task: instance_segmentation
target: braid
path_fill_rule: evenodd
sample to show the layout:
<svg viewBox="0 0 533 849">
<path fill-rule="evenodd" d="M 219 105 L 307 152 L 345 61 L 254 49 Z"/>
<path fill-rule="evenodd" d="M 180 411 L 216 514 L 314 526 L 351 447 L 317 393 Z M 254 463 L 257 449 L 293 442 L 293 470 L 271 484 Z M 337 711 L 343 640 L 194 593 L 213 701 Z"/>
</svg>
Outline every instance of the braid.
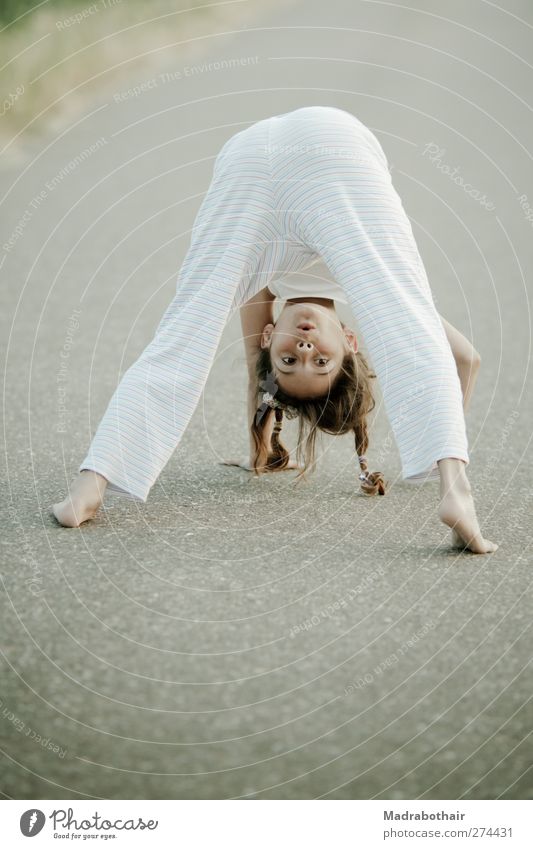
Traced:
<svg viewBox="0 0 533 849">
<path fill-rule="evenodd" d="M 370 473 L 368 470 L 367 458 L 364 454 L 368 447 L 368 434 L 366 417 L 362 416 L 357 422 L 354 428 L 355 438 L 355 446 L 361 471 L 359 475 L 361 482 L 361 488 L 364 494 L 369 496 L 380 495 L 385 495 L 387 484 L 381 472 L 374 472 Z"/>
<path fill-rule="evenodd" d="M 270 450 L 267 459 L 267 464 L 270 468 L 274 468 L 279 470 L 286 467 L 289 461 L 290 454 L 280 440 L 280 434 L 283 423 L 283 408 L 276 407 L 274 410 L 275 418 L 272 431 Z"/>
</svg>

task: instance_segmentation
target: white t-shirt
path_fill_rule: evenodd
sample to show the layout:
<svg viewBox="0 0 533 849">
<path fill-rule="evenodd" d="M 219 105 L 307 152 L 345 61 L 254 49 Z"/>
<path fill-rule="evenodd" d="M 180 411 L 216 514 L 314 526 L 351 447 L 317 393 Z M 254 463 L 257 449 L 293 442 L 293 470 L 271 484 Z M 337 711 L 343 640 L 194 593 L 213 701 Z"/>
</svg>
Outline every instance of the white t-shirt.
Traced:
<svg viewBox="0 0 533 849">
<path fill-rule="evenodd" d="M 326 280 L 311 276 L 299 275 L 288 275 L 276 281 L 271 280 L 268 285 L 268 290 L 278 298 L 283 299 L 306 297 L 316 297 L 329 298 L 344 304 L 348 303 L 345 292 L 341 286 L 333 281 Z"/>
</svg>

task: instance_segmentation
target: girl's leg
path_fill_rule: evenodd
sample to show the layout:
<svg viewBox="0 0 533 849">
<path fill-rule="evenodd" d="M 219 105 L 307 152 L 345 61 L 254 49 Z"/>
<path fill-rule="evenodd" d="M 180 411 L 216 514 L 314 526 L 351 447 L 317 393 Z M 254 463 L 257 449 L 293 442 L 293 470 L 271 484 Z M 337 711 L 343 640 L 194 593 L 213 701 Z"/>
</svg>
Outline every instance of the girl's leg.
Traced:
<svg viewBox="0 0 533 849">
<path fill-rule="evenodd" d="M 369 149 L 360 138 L 353 137 L 353 157 L 348 156 L 350 139 L 344 134 L 342 156 L 335 156 L 335 145 L 339 143 L 332 132 L 330 156 L 308 156 L 292 164 L 292 181 L 286 204 L 303 241 L 321 254 L 330 271 L 346 292 L 349 303 L 357 319 L 382 392 L 384 404 L 401 457 L 403 478 L 407 480 L 426 474 L 437 462 L 441 478 L 441 504 L 438 517 L 456 532 L 470 549 L 479 553 L 495 550 L 495 546 L 481 536 L 465 468 L 469 460 L 461 387 L 455 361 L 435 304 L 410 223 L 382 158 Z M 323 132 L 321 141 L 329 141 Z"/>
<path fill-rule="evenodd" d="M 177 446 L 197 405 L 215 356 L 219 341 L 232 309 L 241 305 L 245 294 L 253 295 L 261 286 L 260 277 L 254 282 L 256 290 L 250 292 L 250 282 L 273 239 L 277 239 L 276 222 L 272 207 L 268 160 L 261 157 L 252 146 L 249 152 L 243 147 L 234 158 L 225 155 L 216 161 L 211 184 L 195 220 L 190 247 L 180 270 L 176 293 L 159 324 L 153 339 L 123 376 L 100 423 L 67 498 L 52 508 L 59 523 L 72 527 L 92 517 L 102 502 L 106 488 L 138 501 L 145 502 L 152 486 Z"/>
</svg>

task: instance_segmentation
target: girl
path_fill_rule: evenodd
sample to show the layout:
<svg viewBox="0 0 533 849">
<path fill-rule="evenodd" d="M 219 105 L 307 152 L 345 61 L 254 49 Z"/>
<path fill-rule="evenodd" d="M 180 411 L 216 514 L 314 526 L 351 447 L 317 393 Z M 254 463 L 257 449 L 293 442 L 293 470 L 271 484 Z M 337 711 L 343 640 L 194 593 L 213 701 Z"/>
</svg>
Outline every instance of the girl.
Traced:
<svg viewBox="0 0 533 849">
<path fill-rule="evenodd" d="M 386 157 L 376 137 L 354 115 L 334 107 L 312 106 L 264 119 L 229 138 L 215 159 L 212 181 L 194 223 L 190 246 L 179 273 L 176 294 L 165 312 L 152 341 L 124 375 L 109 404 L 66 500 L 53 506 L 54 516 L 65 526 L 75 527 L 95 515 L 107 488 L 143 502 L 176 447 L 194 411 L 207 378 L 225 323 L 236 308 L 243 307 L 243 324 L 250 379 L 251 461 L 257 472 L 286 468 L 290 460 L 278 437 L 284 414 L 297 415 L 310 432 L 305 446 L 306 466 L 313 466 L 313 446 L 317 428 L 336 433 L 353 430 L 365 494 L 384 494 L 387 488 L 381 472 L 368 472 L 366 417 L 374 405 L 369 381 L 376 375 L 401 459 L 403 479 L 416 482 L 438 473 L 440 477 L 439 518 L 455 530 L 453 542 L 481 554 L 498 549 L 481 534 L 465 469 L 469 461 L 461 385 L 448 336 L 436 309 L 410 223 L 392 183 Z M 321 256 L 337 284 L 334 291 L 310 291 L 288 302 L 275 325 L 268 308 L 278 281 L 313 264 Z M 345 298 L 360 326 L 373 368 L 372 373 L 352 334 L 340 322 L 332 305 L 335 296 Z"/>
</svg>

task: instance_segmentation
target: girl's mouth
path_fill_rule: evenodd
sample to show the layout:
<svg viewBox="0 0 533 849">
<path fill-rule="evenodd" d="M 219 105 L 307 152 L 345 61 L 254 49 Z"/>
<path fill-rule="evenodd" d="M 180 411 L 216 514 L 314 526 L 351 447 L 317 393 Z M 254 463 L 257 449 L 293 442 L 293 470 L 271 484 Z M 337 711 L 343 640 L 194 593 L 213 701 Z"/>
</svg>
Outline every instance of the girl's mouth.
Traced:
<svg viewBox="0 0 533 849">
<path fill-rule="evenodd" d="M 302 321 L 297 325 L 297 329 L 306 331 L 315 330 L 316 330 L 316 324 L 315 326 L 312 322 L 306 321 Z"/>
</svg>

